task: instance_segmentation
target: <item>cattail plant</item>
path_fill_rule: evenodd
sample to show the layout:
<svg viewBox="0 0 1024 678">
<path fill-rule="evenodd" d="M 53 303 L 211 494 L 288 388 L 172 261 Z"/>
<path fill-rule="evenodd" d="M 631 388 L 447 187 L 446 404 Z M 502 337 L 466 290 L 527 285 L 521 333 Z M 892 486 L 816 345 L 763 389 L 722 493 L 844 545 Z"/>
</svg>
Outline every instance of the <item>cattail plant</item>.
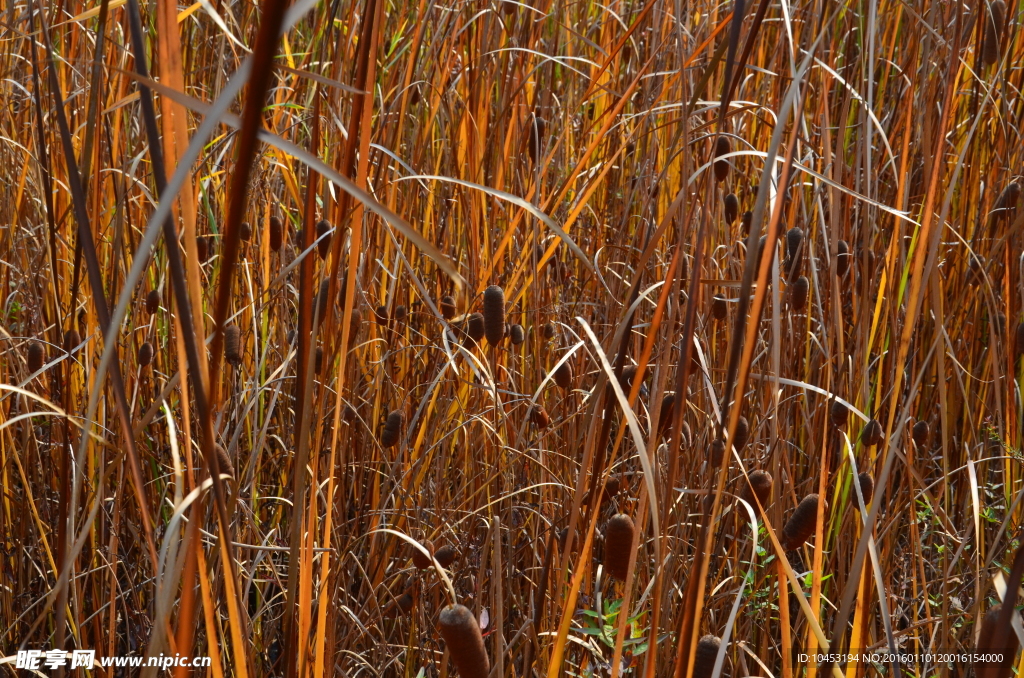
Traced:
<svg viewBox="0 0 1024 678">
<path fill-rule="evenodd" d="M 790 303 L 793 310 L 798 312 L 803 310 L 806 306 L 809 290 L 809 281 L 806 276 L 800 275 L 793 283 L 790 289 Z"/>
<path fill-rule="evenodd" d="M 151 364 L 154 354 L 154 349 L 152 343 L 146 340 L 139 348 L 137 354 L 137 363 L 140 368 L 148 366 Z"/>
<path fill-rule="evenodd" d="M 1020 322 L 1015 329 L 1014 344 L 1014 359 L 1018 358 L 1022 355 L 1024 355 L 1024 322 Z"/>
<path fill-rule="evenodd" d="M 529 411 L 529 417 L 532 423 L 540 429 L 544 429 L 550 426 L 550 417 L 544 407 L 539 404 L 534 404 Z"/>
<path fill-rule="evenodd" d="M 246 221 L 240 224 L 239 229 L 240 239 L 245 242 L 251 241 L 252 235 L 252 229 L 250 223 Z"/>
<path fill-rule="evenodd" d="M 712 300 L 711 311 L 712 315 L 716 320 L 721 321 L 727 317 L 728 309 L 726 299 L 720 295 L 715 295 Z"/>
<path fill-rule="evenodd" d="M 211 236 L 199 236 L 196 238 L 197 252 L 198 259 L 200 264 L 206 263 L 212 254 L 212 240 Z"/>
<path fill-rule="evenodd" d="M 541 111 L 537 107 L 529 121 L 528 152 L 534 165 L 536 165 L 542 153 L 546 128 L 546 122 L 540 115 Z"/>
<path fill-rule="evenodd" d="M 803 545 L 814 532 L 816 527 L 819 498 L 819 494 L 809 494 L 802 499 L 789 519 L 785 524 L 782 534 L 782 545 L 789 550 L 794 550 Z"/>
<path fill-rule="evenodd" d="M 792 279 L 792 277 L 799 274 L 801 267 L 802 255 L 804 247 L 804 233 L 802 229 L 798 227 L 793 227 L 786 232 L 786 248 L 787 259 L 784 266 L 785 272 L 788 278 Z"/>
<path fill-rule="evenodd" d="M 721 182 L 727 178 L 730 167 L 728 160 L 719 160 L 718 158 L 731 152 L 731 143 L 728 137 L 724 136 L 719 136 L 716 141 L 715 152 L 714 173 L 716 181 Z"/>
<path fill-rule="evenodd" d="M 929 425 L 925 420 L 920 420 L 913 425 L 912 432 L 912 439 L 919 449 L 926 447 L 930 439 L 930 432 Z"/>
<path fill-rule="evenodd" d="M 751 211 L 746 211 L 741 215 L 741 220 L 742 230 L 744 237 L 748 236 L 751 228 L 753 212 Z"/>
<path fill-rule="evenodd" d="M 987 5 L 987 11 L 982 11 L 985 18 L 985 26 L 982 50 L 983 62 L 989 66 L 995 65 L 999 60 L 1001 46 L 1000 43 L 1003 30 L 1006 7 L 1004 0 L 989 0 L 981 6 Z"/>
<path fill-rule="evenodd" d="M 666 393 L 662 400 L 659 412 L 659 423 L 658 427 L 660 436 L 665 436 L 671 426 L 675 411 L 676 396 L 675 393 Z"/>
<path fill-rule="evenodd" d="M 848 243 L 844 240 L 837 241 L 836 270 L 838 276 L 843 277 L 848 273 L 852 258 Z"/>
<path fill-rule="evenodd" d="M 34 340 L 28 345 L 27 356 L 27 364 L 29 373 L 34 373 L 41 369 L 45 361 L 45 349 L 43 344 L 38 341 Z"/>
<path fill-rule="evenodd" d="M 714 469 L 720 467 L 725 454 L 726 454 L 726 445 L 724 440 L 720 438 L 716 438 L 711 444 L 710 451 L 711 464 L 710 469 Z"/>
<path fill-rule="evenodd" d="M 324 279 L 321 283 L 315 301 L 314 308 L 317 314 L 319 323 L 321 327 L 326 323 L 328 313 L 331 307 L 329 295 L 329 289 L 330 279 Z"/>
<path fill-rule="evenodd" d="M 282 220 L 276 216 L 271 216 L 269 220 L 269 245 L 271 250 L 276 252 L 281 249 L 283 242 L 283 236 L 284 230 Z"/>
<path fill-rule="evenodd" d="M 504 293 L 501 287 L 496 285 L 491 285 L 483 292 L 483 317 L 486 337 L 489 344 L 496 346 L 500 344 L 505 334 L 505 300 Z"/>
<path fill-rule="evenodd" d="M 554 370 L 553 379 L 559 387 L 565 390 L 571 388 L 573 379 L 570 365 L 566 362 L 561 364 Z"/>
<path fill-rule="evenodd" d="M 400 322 L 406 320 L 408 313 L 406 305 L 397 305 L 394 309 L 393 316 L 395 320 Z"/>
<path fill-rule="evenodd" d="M 316 225 L 316 237 L 318 240 L 318 253 L 321 259 L 325 259 L 330 251 L 332 236 L 328 235 L 331 230 L 331 224 L 325 220 L 320 220 Z"/>
<path fill-rule="evenodd" d="M 441 611 L 439 621 L 439 630 L 460 678 L 488 678 L 490 666 L 479 624 L 469 609 L 462 605 L 452 604 Z"/>
<path fill-rule="evenodd" d="M 604 557 L 603 561 L 604 569 L 614 578 L 624 582 L 627 578 L 630 555 L 633 550 L 634 524 L 631 518 L 627 515 L 620 513 L 609 519 L 605 527 L 604 542 Z"/>
<path fill-rule="evenodd" d="M 717 660 L 717 656 L 721 645 L 721 639 L 713 634 L 708 634 L 701 637 L 698 641 L 694 658 L 693 670 L 692 674 L 693 678 L 711 678 L 713 674 L 715 664 Z"/>
<path fill-rule="evenodd" d="M 394 618 L 408 615 L 415 608 L 415 597 L 411 591 L 405 591 L 394 599 L 393 603 L 385 611 L 384 616 L 390 618 Z"/>
<path fill-rule="evenodd" d="M 739 206 L 739 202 L 737 196 L 733 193 L 728 193 L 723 200 L 725 222 L 729 225 L 733 224 L 738 216 Z"/>
<path fill-rule="evenodd" d="M 609 499 L 615 497 L 620 492 L 622 483 L 620 477 L 616 475 L 612 475 L 605 481 L 604 496 L 605 499 Z"/>
<path fill-rule="evenodd" d="M 224 356 L 226 361 L 230 364 L 236 367 L 241 364 L 242 360 L 241 351 L 241 336 L 240 329 L 237 325 L 233 324 L 224 328 Z"/>
<path fill-rule="evenodd" d="M 873 496 L 874 486 L 874 480 L 870 473 L 866 471 L 859 473 L 857 480 L 859 485 L 865 506 L 869 506 Z M 855 504 L 857 498 L 853 497 Z"/>
<path fill-rule="evenodd" d="M 424 540 L 421 544 L 426 553 L 418 548 L 412 548 L 412 559 L 414 566 L 418 569 L 425 569 L 431 567 L 432 563 L 432 557 L 435 551 L 433 543 L 429 540 Z"/>
<path fill-rule="evenodd" d="M 315 350 L 314 357 L 314 374 L 319 377 L 323 372 L 324 355 L 323 347 L 317 346 Z"/>
<path fill-rule="evenodd" d="M 516 346 L 522 344 L 525 340 L 525 332 L 523 326 L 518 324 L 514 324 L 509 327 L 509 335 L 511 343 Z"/>
<path fill-rule="evenodd" d="M 738 419 L 732 443 L 738 452 L 743 450 L 749 439 L 750 430 L 748 421 L 745 416 L 741 415 Z"/>
<path fill-rule="evenodd" d="M 838 400 L 834 400 L 830 408 L 830 412 L 829 414 L 831 423 L 838 428 L 845 426 L 847 422 L 849 411 L 845 404 Z"/>
<path fill-rule="evenodd" d="M 458 552 L 452 545 L 444 545 L 436 550 L 434 554 L 434 558 L 442 568 L 447 569 L 458 557 Z"/>
<path fill-rule="evenodd" d="M 555 324 L 551 322 L 547 322 L 543 324 L 541 329 L 542 337 L 547 340 L 550 340 L 554 338 L 556 331 Z"/>
<path fill-rule="evenodd" d="M 76 329 L 69 329 L 64 336 L 64 350 L 71 355 L 82 342 L 81 337 Z"/>
<path fill-rule="evenodd" d="M 463 343 L 471 347 L 476 345 L 486 336 L 486 330 L 484 318 L 481 313 L 473 313 L 468 316 L 466 323 L 466 341 Z"/>
<path fill-rule="evenodd" d="M 876 419 L 871 419 L 862 430 L 860 438 L 861 444 L 867 447 L 875 446 L 883 442 L 884 438 L 884 431 L 880 423 Z"/>
<path fill-rule="evenodd" d="M 217 443 L 215 446 L 215 452 L 217 456 L 219 469 L 220 473 L 233 477 L 235 477 L 235 471 L 233 463 L 226 449 L 221 444 Z"/>
<path fill-rule="evenodd" d="M 378 305 L 374 311 L 375 320 L 378 325 L 385 326 L 388 324 L 388 314 L 387 307 L 383 305 Z"/>
<path fill-rule="evenodd" d="M 755 499 L 759 502 L 761 506 L 767 508 L 770 497 L 773 484 L 773 478 L 767 471 L 761 470 L 756 470 L 747 475 L 749 482 L 745 485 L 741 496 L 749 503 L 756 508 Z"/>
<path fill-rule="evenodd" d="M 456 303 L 454 297 L 449 295 L 444 297 L 440 300 L 439 309 L 443 317 L 447 320 L 452 319 L 456 313 Z"/>
<path fill-rule="evenodd" d="M 384 424 L 380 438 L 381 445 L 385 448 L 389 448 L 398 444 L 402 435 L 405 423 L 404 415 L 400 410 L 396 410 L 389 413 Z"/>
<path fill-rule="evenodd" d="M 161 295 L 159 289 L 152 289 L 147 295 L 145 304 L 147 313 L 152 316 L 157 313 L 161 304 Z"/>
</svg>

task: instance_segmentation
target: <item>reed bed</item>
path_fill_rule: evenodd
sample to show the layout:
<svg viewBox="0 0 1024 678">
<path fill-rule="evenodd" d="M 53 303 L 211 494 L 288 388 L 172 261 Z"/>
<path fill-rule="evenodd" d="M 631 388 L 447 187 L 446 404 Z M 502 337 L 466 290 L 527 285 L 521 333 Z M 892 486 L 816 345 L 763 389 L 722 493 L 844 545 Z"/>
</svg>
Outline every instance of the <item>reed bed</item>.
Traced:
<svg viewBox="0 0 1024 678">
<path fill-rule="evenodd" d="M 1006 678 L 1023 666 L 1010 625 L 1024 571 L 1021 358 L 1024 353 L 1022 11 L 1017 3 L 761 1 L 741 2 L 411 2 L 404 0 L 48 3 L 10 0 L 0 17 L 0 657 L 25 649 L 95 649 L 98 656 L 211 656 L 211 678 L 360 676 L 778 678 L 895 674 L 893 665 L 813 666 L 798 657 L 817 651 L 957 652 L 1000 647 L 1007 661 L 978 667 L 910 664 L 903 673 Z"/>
</svg>

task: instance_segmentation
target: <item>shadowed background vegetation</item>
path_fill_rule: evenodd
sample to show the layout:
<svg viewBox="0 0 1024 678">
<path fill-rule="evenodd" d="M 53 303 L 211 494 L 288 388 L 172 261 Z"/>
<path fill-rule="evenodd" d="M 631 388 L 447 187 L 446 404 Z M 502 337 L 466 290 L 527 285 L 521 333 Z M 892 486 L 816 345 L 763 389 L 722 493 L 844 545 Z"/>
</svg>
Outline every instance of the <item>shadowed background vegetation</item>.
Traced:
<svg viewBox="0 0 1024 678">
<path fill-rule="evenodd" d="M 10 0 L 0 23 L 0 656 L 25 648 L 96 649 L 98 656 L 211 655 L 210 676 L 693 676 L 896 675 L 894 664 L 807 665 L 797 655 L 818 650 L 1006 651 L 1003 663 L 903 666 L 911 675 L 1011 676 L 1018 639 L 1010 629 L 1023 573 L 1020 361 L 1024 349 L 1021 190 L 1021 12 L 998 1 L 793 0 L 564 2 L 348 0 L 76 3 Z"/>
</svg>

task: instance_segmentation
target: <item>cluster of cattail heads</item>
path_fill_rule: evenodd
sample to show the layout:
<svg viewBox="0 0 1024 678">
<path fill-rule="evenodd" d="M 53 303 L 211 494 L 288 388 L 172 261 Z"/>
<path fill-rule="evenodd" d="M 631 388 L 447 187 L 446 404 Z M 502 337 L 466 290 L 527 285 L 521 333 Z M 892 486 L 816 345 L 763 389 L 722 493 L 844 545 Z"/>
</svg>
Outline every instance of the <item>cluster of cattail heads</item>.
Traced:
<svg viewBox="0 0 1024 678">
<path fill-rule="evenodd" d="M 791 550 L 799 548 L 812 536 L 816 528 L 819 499 L 819 494 L 809 494 L 803 498 L 783 528 L 782 537 L 782 543 L 784 547 Z"/>
<path fill-rule="evenodd" d="M 392 447 L 398 444 L 402 436 L 405 423 L 405 418 L 403 412 L 396 410 L 389 413 L 386 419 L 381 433 L 380 440 L 381 445 L 386 448 Z"/>
<path fill-rule="evenodd" d="M 605 527 L 604 542 L 604 568 L 613 578 L 623 581 L 627 579 L 630 556 L 632 552 L 635 527 L 632 520 L 628 515 L 620 513 L 609 519 Z"/>
<path fill-rule="evenodd" d="M 467 607 L 454 603 L 441 611 L 439 621 L 439 630 L 460 678 L 488 678 L 490 666 L 479 623 Z"/>
</svg>

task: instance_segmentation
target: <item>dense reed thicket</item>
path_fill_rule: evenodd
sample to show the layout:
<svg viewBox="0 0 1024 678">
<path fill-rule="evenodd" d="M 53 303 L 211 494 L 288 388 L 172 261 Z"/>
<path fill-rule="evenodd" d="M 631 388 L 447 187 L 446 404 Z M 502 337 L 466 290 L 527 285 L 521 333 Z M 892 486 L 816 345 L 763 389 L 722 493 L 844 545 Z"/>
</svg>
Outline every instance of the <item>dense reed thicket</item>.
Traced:
<svg viewBox="0 0 1024 678">
<path fill-rule="evenodd" d="M 22 649 L 95 649 L 98 656 L 210 655 L 209 676 L 670 677 L 895 675 L 892 663 L 816 667 L 799 656 L 821 650 L 1006 651 L 1004 662 L 973 666 L 924 660 L 902 667 L 914 675 L 1008 676 L 1022 665 L 1011 623 L 1024 570 L 1021 363 L 1024 346 L 1024 210 L 1020 210 L 1024 68 L 1018 3 L 861 0 L 414 2 L 399 0 L 45 3 L 9 0 L 0 22 L 0 656 Z"/>
</svg>

